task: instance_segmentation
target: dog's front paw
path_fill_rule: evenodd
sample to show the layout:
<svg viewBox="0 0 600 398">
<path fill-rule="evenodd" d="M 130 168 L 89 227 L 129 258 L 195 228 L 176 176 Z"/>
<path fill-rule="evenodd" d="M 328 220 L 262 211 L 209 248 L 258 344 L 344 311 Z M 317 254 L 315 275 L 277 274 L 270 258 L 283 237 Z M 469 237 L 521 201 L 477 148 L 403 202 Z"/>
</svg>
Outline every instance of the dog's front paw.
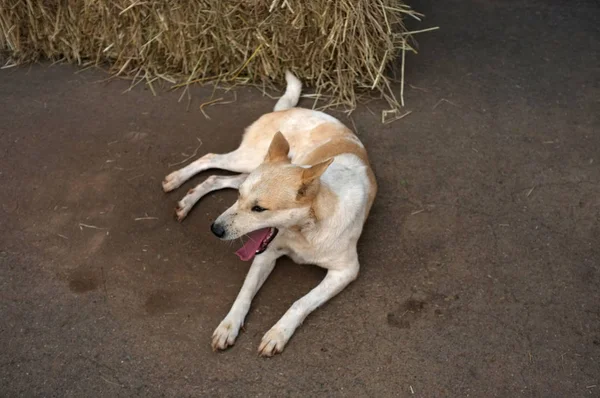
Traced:
<svg viewBox="0 0 600 398">
<path fill-rule="evenodd" d="M 212 339 L 212 347 L 213 351 L 224 350 L 233 345 L 238 335 L 241 324 L 240 322 L 235 322 L 231 320 L 224 319 L 216 329 L 213 334 Z"/>
<path fill-rule="evenodd" d="M 188 213 L 191 208 L 192 207 L 187 205 L 184 200 L 180 200 L 182 201 L 179 201 L 175 209 L 175 217 L 177 221 L 182 222 L 184 220 Z"/>
<path fill-rule="evenodd" d="M 166 176 L 162 183 L 162 187 L 164 191 L 165 192 L 169 192 L 179 187 L 180 186 L 182 182 L 180 177 L 178 173 L 178 171 L 176 171 Z"/>
<path fill-rule="evenodd" d="M 286 337 L 284 332 L 276 326 L 274 326 L 263 337 L 258 350 L 260 356 L 267 357 L 271 357 L 274 355 L 282 352 L 288 340 Z"/>
</svg>

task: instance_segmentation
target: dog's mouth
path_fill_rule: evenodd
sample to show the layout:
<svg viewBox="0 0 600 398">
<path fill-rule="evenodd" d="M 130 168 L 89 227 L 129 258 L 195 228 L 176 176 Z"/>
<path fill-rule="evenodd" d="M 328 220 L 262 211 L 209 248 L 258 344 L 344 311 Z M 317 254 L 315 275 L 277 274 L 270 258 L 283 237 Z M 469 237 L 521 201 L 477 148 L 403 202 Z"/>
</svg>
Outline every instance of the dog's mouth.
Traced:
<svg viewBox="0 0 600 398">
<path fill-rule="evenodd" d="M 254 231 L 248 234 L 249 239 L 236 253 L 241 260 L 246 261 L 251 260 L 255 256 L 260 254 L 267 250 L 268 247 L 278 233 L 278 228 L 265 228 Z"/>
</svg>

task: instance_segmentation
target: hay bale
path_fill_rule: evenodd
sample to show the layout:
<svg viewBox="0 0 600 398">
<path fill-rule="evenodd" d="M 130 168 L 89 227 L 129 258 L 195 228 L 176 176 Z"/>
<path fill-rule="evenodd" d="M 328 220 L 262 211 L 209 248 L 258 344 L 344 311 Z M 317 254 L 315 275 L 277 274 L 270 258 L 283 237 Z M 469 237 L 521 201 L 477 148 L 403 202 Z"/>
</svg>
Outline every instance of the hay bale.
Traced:
<svg viewBox="0 0 600 398">
<path fill-rule="evenodd" d="M 354 108 L 359 95 L 373 90 L 383 96 L 394 108 L 399 105 L 392 90 L 386 68 L 402 50 L 412 50 L 403 22 L 405 16 L 420 16 L 399 0 L 255 0 L 235 1 L 213 0 L 2 0 L 0 11 L 0 49 L 7 53 L 12 63 L 24 63 L 41 59 L 64 60 L 82 65 L 108 65 L 111 72 L 117 75 L 143 79 L 150 84 L 158 79 L 166 80 L 177 86 L 200 82 L 271 84 L 283 82 L 284 69 L 290 69 L 318 93 L 327 95 L 327 104 Z"/>
</svg>

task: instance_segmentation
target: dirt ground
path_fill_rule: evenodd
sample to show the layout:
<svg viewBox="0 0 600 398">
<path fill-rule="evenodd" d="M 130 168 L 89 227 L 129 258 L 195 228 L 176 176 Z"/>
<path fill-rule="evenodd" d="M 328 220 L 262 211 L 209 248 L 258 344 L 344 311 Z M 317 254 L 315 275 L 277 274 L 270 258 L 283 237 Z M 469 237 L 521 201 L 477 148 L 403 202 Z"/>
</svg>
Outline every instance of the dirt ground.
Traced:
<svg viewBox="0 0 600 398">
<path fill-rule="evenodd" d="M 243 128 L 275 104 L 252 88 L 239 88 L 236 103 L 206 108 L 210 121 L 198 109 L 212 91 L 196 88 L 190 107 L 177 101 L 179 93 L 159 92 L 156 97 L 140 86 L 124 94 L 128 81 L 98 82 L 107 77 L 100 71 L 76 73 L 76 67 L 39 65 L 0 71 L 0 390 L 3 396 L 118 397 L 190 396 L 507 397 L 600 397 L 600 125 L 599 121 L 600 7 L 596 1 L 546 2 L 414 1 L 412 5 L 429 16 L 421 27 L 440 25 L 440 31 L 419 36 L 421 54 L 408 58 L 406 100 L 411 114 L 398 122 L 381 126 L 378 115 L 385 104 L 374 102 L 352 114 L 353 121 L 372 158 L 381 189 L 359 245 L 362 269 L 357 281 L 305 321 L 281 355 L 268 360 L 256 356 L 261 337 L 297 298 L 309 291 L 324 276 L 323 270 L 282 260 L 255 300 L 244 331 L 233 348 L 219 355 L 210 351 L 210 336 L 231 305 L 249 267 L 232 253 L 238 248 L 220 242 L 209 232 L 210 223 L 235 199 L 235 191 L 213 193 L 201 201 L 182 225 L 172 218 L 175 202 L 210 173 L 203 173 L 170 195 L 161 192 L 160 180 L 202 143 L 198 153 L 229 151 L 237 146 Z"/>
</svg>

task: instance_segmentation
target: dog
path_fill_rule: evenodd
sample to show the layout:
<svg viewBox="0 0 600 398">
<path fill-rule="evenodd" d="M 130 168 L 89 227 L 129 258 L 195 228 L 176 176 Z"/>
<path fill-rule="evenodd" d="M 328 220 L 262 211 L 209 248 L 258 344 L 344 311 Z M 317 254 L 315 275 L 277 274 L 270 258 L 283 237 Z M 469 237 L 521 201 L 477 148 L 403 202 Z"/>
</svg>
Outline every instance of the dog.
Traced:
<svg viewBox="0 0 600 398">
<path fill-rule="evenodd" d="M 337 119 L 322 112 L 297 107 L 303 85 L 289 70 L 285 74 L 287 86 L 284 94 L 275 105 L 273 112 L 263 115 L 246 129 L 239 147 L 228 154 L 208 154 L 167 176 L 161 184 L 165 192 L 172 191 L 197 173 L 214 168 L 240 173 L 233 176 L 211 176 L 186 194 L 176 208 L 176 216 L 181 222 L 200 198 L 212 191 L 227 188 L 239 189 L 238 200 L 214 221 L 210 229 L 220 240 L 232 240 L 247 236 L 248 240 L 236 253 L 243 261 L 253 260 L 242 287 L 229 312 L 212 334 L 212 348 L 216 351 L 225 349 L 234 344 L 255 295 L 274 268 L 277 259 L 286 255 L 298 263 L 313 264 L 326 269 L 328 273 L 318 286 L 294 303 L 278 322 L 265 334 L 259 346 L 259 355 L 269 357 L 282 352 L 295 331 L 309 314 L 339 293 L 356 278 L 359 272 L 357 244 L 377 192 L 377 183 L 364 147 L 355 134 Z"/>
</svg>

